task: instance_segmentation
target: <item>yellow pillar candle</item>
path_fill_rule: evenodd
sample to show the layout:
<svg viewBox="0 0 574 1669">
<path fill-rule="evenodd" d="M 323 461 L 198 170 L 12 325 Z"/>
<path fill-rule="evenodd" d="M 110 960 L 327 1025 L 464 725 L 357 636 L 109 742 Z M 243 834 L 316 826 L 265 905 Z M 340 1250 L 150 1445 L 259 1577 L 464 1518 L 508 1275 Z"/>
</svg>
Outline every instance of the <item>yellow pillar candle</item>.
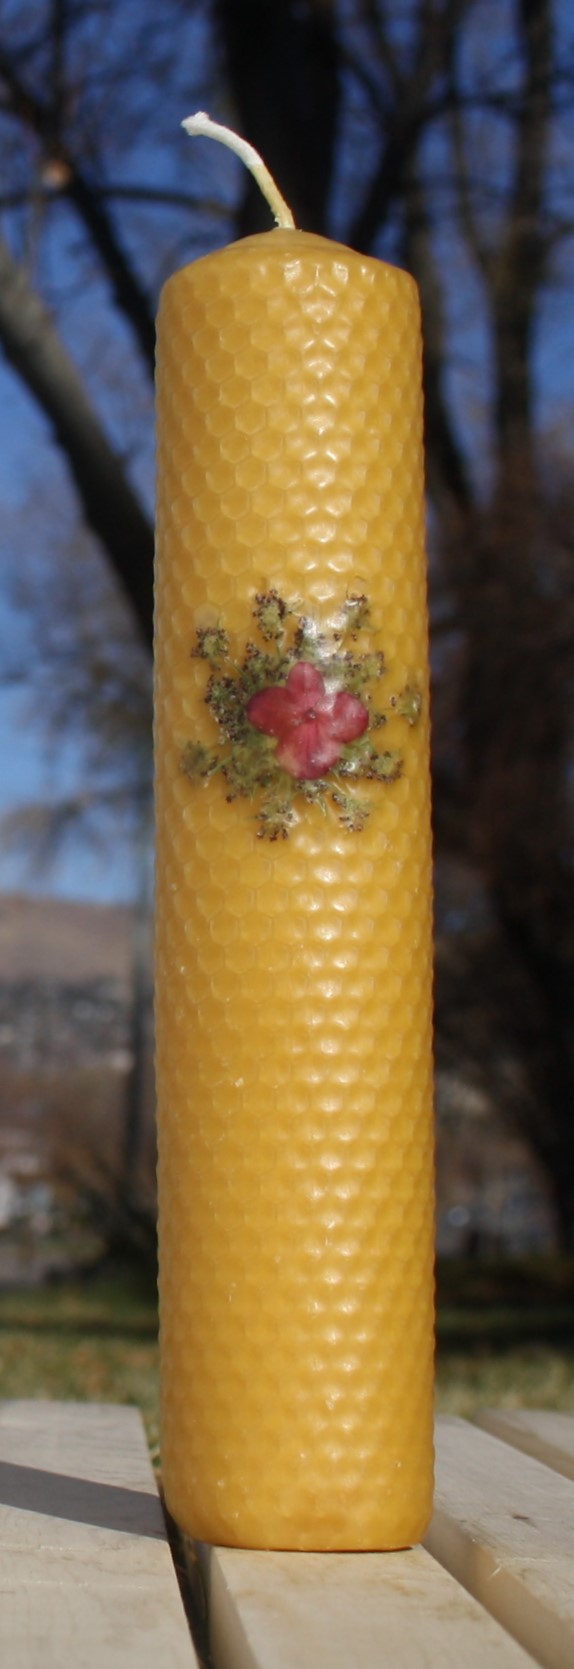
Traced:
<svg viewBox="0 0 574 1669">
<path fill-rule="evenodd" d="M 158 325 L 158 503 L 156 709 L 157 813 L 157 1067 L 159 1154 L 162 1469 L 168 1507 L 181 1528 L 198 1538 L 230 1545 L 318 1550 L 395 1548 L 419 1539 L 429 1519 L 432 1487 L 433 1221 L 431 1046 L 431 894 L 427 658 L 419 314 L 416 287 L 407 274 L 327 240 L 286 227 L 239 242 L 174 274 L 163 290 Z"/>
</svg>

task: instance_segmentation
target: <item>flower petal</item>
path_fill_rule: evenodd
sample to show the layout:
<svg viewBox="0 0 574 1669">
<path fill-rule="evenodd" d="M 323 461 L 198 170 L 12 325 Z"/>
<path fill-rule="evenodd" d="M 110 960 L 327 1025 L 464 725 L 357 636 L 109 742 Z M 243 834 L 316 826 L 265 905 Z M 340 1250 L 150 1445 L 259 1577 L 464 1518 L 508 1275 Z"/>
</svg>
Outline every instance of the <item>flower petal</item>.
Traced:
<svg viewBox="0 0 574 1669">
<path fill-rule="evenodd" d="M 297 710 L 286 686 L 268 686 L 252 696 L 246 707 L 247 718 L 252 725 L 264 734 L 281 739 L 287 736 L 297 721 Z"/>
<path fill-rule="evenodd" d="M 358 697 L 346 691 L 339 691 L 336 695 L 328 722 L 328 728 L 330 735 L 341 743 L 352 741 L 361 736 L 367 728 L 369 721 L 369 714 L 367 709 Z"/>
<path fill-rule="evenodd" d="M 316 667 L 306 661 L 300 661 L 293 666 L 289 674 L 286 687 L 299 712 L 303 713 L 310 707 L 314 707 L 316 703 L 325 698 L 325 686 L 323 677 Z"/>
<path fill-rule="evenodd" d="M 292 775 L 302 780 L 312 780 L 320 777 L 335 764 L 339 757 L 341 744 L 330 736 L 324 722 L 318 719 L 308 719 L 294 727 L 277 749 L 276 757 L 279 764 Z"/>
</svg>

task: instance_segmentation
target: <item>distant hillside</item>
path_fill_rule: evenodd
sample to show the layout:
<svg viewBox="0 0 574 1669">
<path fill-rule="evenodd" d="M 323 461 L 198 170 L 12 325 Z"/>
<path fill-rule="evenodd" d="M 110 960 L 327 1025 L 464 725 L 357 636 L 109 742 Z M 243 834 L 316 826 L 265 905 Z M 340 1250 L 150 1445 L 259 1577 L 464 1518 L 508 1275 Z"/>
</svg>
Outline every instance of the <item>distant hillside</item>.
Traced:
<svg viewBox="0 0 574 1669">
<path fill-rule="evenodd" d="M 102 978 L 112 978 L 126 981 L 129 977 L 131 949 L 131 910 L 126 906 L 93 905 L 47 897 L 0 893 L 0 982 L 5 983 L 36 979 L 81 985 Z"/>
</svg>

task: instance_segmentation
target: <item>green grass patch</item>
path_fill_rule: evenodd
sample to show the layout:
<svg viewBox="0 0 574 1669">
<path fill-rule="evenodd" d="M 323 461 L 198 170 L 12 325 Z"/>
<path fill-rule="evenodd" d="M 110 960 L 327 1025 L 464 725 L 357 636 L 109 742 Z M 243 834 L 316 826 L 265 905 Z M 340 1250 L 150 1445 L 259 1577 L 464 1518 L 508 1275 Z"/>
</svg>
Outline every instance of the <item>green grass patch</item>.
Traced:
<svg viewBox="0 0 574 1669">
<path fill-rule="evenodd" d="M 471 1417 L 480 1406 L 574 1408 L 574 1272 L 572 1264 L 557 1263 L 533 1266 L 448 1264 L 438 1271 L 437 1403 L 439 1410 Z M 156 1298 L 148 1283 L 131 1270 L 27 1290 L 0 1292 L 0 1398 L 38 1398 L 106 1401 L 132 1404 L 141 1408 L 153 1455 L 157 1455 L 159 1385 Z"/>
<path fill-rule="evenodd" d="M 481 1407 L 494 1405 L 506 1408 L 532 1407 L 574 1410 L 574 1259 L 554 1257 L 537 1260 L 510 1260 L 486 1261 L 445 1260 L 437 1270 L 437 1405 L 440 1411 L 471 1417 Z"/>
<path fill-rule="evenodd" d="M 85 1280 L 28 1290 L 0 1292 L 0 1399 L 35 1398 L 125 1403 L 137 1406 L 142 1410 L 152 1454 L 158 1453 L 158 1399 L 159 1387 L 156 1304 L 152 1295 L 133 1275 L 123 1275 Z"/>
<path fill-rule="evenodd" d="M 541 1341 L 500 1349 L 487 1344 L 462 1351 L 444 1350 L 438 1342 L 436 1398 L 438 1411 L 472 1418 L 479 1408 L 489 1406 L 511 1409 L 533 1407 L 574 1411 L 574 1348 L 554 1347 Z"/>
</svg>

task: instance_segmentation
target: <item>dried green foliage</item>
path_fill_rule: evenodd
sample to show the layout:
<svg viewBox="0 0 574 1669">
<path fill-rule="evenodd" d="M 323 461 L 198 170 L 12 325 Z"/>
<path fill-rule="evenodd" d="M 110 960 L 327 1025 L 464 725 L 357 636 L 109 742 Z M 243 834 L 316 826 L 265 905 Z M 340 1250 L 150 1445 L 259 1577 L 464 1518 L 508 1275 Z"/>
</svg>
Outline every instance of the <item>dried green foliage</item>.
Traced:
<svg viewBox="0 0 574 1669">
<path fill-rule="evenodd" d="M 396 781 L 402 772 L 402 755 L 396 751 L 379 751 L 374 740 L 393 711 L 413 725 L 421 712 L 421 694 L 413 685 L 390 697 L 386 708 L 378 704 L 378 688 L 385 674 L 385 655 L 367 645 L 361 652 L 356 646 L 360 637 L 371 630 L 371 608 L 366 594 L 347 596 L 334 629 L 325 632 L 313 617 L 272 589 L 256 594 L 252 613 L 257 636 L 247 642 L 240 662 L 232 659 L 228 635 L 222 623 L 198 630 L 192 656 L 206 661 L 210 671 L 204 698 L 219 733 L 212 747 L 188 741 L 181 757 L 182 769 L 194 784 L 205 783 L 218 772 L 224 776 L 229 803 L 239 797 L 255 800 L 259 836 L 269 840 L 286 838 L 298 815 L 297 804 L 316 804 L 324 813 L 333 806 L 343 827 L 353 834 L 362 831 L 372 810 L 370 801 L 355 794 L 355 783 Z M 314 668 L 322 696 L 315 709 L 310 696 L 293 693 L 289 678 L 295 667 L 302 668 L 312 686 Z M 278 715 L 274 728 L 254 720 L 253 698 L 264 692 L 273 696 Z M 325 769 L 309 763 L 309 747 L 303 745 L 312 725 L 318 739 L 318 758 L 324 741 Z M 293 739 L 290 750 L 283 744 L 290 733 Z M 341 717 L 350 715 L 347 730 Z M 353 698 L 344 705 L 340 696 Z"/>
</svg>

